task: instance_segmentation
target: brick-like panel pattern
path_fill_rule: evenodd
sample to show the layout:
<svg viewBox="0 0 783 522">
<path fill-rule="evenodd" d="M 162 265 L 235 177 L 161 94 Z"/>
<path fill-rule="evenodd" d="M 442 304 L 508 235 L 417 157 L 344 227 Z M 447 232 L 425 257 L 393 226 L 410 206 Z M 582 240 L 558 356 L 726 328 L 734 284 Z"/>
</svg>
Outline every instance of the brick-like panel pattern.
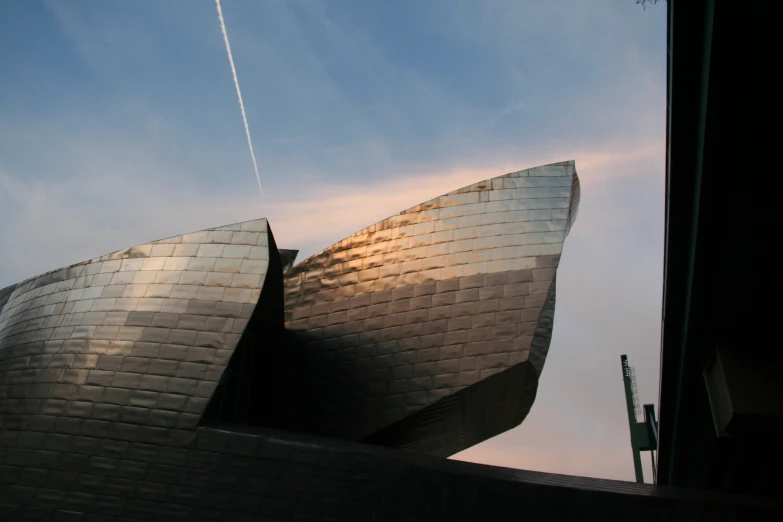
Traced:
<svg viewBox="0 0 783 522">
<path fill-rule="evenodd" d="M 111 421 L 110 431 L 120 426 L 195 429 L 259 298 L 269 263 L 270 232 L 265 218 L 161 240 L 120 251 L 24 281 L 13 288 L 0 311 L 0 428 L 12 430 L 40 422 L 41 415 L 78 427 L 90 422 Z"/>
<path fill-rule="evenodd" d="M 288 400 L 289 419 L 279 427 L 312 433 L 359 440 L 482 380 L 528 360 L 531 345 L 554 273 L 553 267 L 464 277 L 397 288 L 328 303 L 296 309 L 289 324 L 288 345 L 277 365 L 281 367 L 297 366 L 301 381 L 282 376 L 277 387 Z M 334 311 L 336 304 L 346 305 L 345 309 Z M 465 448 L 450 446 L 455 452 Z M 556 257 L 546 262 L 555 265 Z M 453 427 L 466 426 L 454 422 Z"/>
<path fill-rule="evenodd" d="M 361 441 L 436 456 L 447 457 L 519 425 L 529 413 L 535 399 L 538 385 L 538 374 L 528 361 L 494 374 L 443 398 L 424 408 L 404 417 L 399 421 L 374 432 Z"/>
<path fill-rule="evenodd" d="M 361 231 L 286 271 L 286 324 L 289 334 L 288 360 L 304 361 L 305 388 L 287 380 L 289 411 L 307 411 L 307 415 L 292 414 L 284 426 L 306 432 L 359 440 L 386 441 L 405 440 L 404 447 L 423 449 L 441 454 L 466 448 L 454 441 L 478 441 L 504 430 L 488 433 L 456 418 L 440 422 L 460 431 L 411 444 L 421 432 L 415 419 L 436 419 L 435 412 L 452 415 L 459 409 L 441 400 L 461 392 L 459 403 L 471 395 L 462 391 L 490 376 L 529 361 L 539 378 L 548 349 L 554 308 L 554 280 L 563 242 L 576 214 L 580 188 L 573 161 L 525 170 L 483 181 L 423 203 Z M 507 429 L 522 420 L 529 407 L 520 397 L 515 422 L 482 422 Z M 397 433 L 402 425 L 414 431 L 407 435 L 384 436 L 378 431 Z M 502 401 L 500 396 L 485 397 L 486 401 Z M 415 412 L 419 415 L 392 427 Z M 494 387 L 502 397 L 505 387 Z M 444 441 L 439 449 L 435 439 Z"/>
<path fill-rule="evenodd" d="M 773 502 L 723 495 L 719 496 L 648 485 L 521 471 L 440 459 L 384 448 L 270 431 L 242 432 L 229 425 L 230 431 L 200 428 L 196 431 L 143 427 L 136 431 L 112 430 L 112 422 L 96 421 L 77 430 L 43 414 L 37 427 L 22 431 L 0 430 L 0 518 L 4 521 L 132 522 L 145 521 L 173 522 L 390 521 L 445 521 L 504 520 L 510 517 L 527 521 L 596 520 L 608 521 L 730 520 L 779 521 L 780 511 Z"/>
<path fill-rule="evenodd" d="M 556 281 L 552 280 L 528 352 L 527 361 L 492 375 L 435 402 L 425 408 L 406 416 L 400 421 L 385 427 L 371 434 L 363 441 L 371 443 L 439 456 L 449 456 L 519 425 L 529 413 L 536 395 L 538 382 L 549 347 L 553 327 L 556 289 Z"/>
<path fill-rule="evenodd" d="M 559 256 L 566 235 L 575 217 L 579 198 L 579 185 L 573 160 L 516 172 L 477 183 L 428 201 L 369 227 L 303 261 L 286 272 L 286 308 L 292 311 L 302 306 L 338 301 L 361 295 L 405 286 L 475 275 L 539 268 L 538 257 Z"/>
</svg>

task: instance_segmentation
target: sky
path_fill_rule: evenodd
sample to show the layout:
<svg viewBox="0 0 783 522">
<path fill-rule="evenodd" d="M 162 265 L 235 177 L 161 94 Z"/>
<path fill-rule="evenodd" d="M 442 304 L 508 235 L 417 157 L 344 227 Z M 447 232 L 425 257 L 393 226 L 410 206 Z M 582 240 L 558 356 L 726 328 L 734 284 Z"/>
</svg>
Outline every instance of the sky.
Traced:
<svg viewBox="0 0 783 522">
<path fill-rule="evenodd" d="M 300 260 L 359 230 L 404 209 L 476 181 L 551 162 L 575 159 L 582 186 L 580 213 L 566 242 L 559 271 L 554 335 L 533 409 L 521 426 L 454 456 L 458 459 L 514 468 L 633 481 L 633 469 L 620 359 L 626 353 L 637 372 L 641 403 L 658 403 L 665 174 L 665 3 L 643 9 L 632 0 L 400 0 L 388 2 L 306 0 L 222 1 L 222 5 L 265 196 L 259 194 L 214 1 L 5 0 L 0 9 L 0 288 L 46 271 L 150 240 L 266 216 L 280 248 L 300 249 Z M 649 482 L 649 456 L 642 455 Z"/>
</svg>

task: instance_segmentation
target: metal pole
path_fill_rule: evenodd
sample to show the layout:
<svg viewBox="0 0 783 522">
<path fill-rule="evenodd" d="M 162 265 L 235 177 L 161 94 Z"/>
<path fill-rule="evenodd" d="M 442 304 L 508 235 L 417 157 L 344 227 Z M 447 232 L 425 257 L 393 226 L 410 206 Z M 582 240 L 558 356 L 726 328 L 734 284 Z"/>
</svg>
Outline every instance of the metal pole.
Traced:
<svg viewBox="0 0 783 522">
<path fill-rule="evenodd" d="M 621 355 L 621 361 L 623 372 L 623 378 L 625 390 L 627 407 L 629 422 L 629 430 L 630 434 L 636 480 L 637 483 L 644 483 L 643 472 L 641 464 L 640 452 L 635 443 L 634 431 L 637 421 L 633 397 L 631 374 L 631 370 L 626 355 Z"/>
<path fill-rule="evenodd" d="M 657 483 L 657 473 L 655 459 L 654 452 L 650 450 L 651 462 L 651 466 L 653 477 L 653 483 Z"/>
</svg>

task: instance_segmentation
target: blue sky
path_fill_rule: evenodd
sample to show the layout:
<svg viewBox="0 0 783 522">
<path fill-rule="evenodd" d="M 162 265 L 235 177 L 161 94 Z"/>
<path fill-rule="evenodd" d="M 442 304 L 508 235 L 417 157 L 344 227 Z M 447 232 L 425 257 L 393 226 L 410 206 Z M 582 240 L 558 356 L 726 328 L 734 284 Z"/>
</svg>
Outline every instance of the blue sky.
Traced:
<svg viewBox="0 0 783 522">
<path fill-rule="evenodd" d="M 559 275 L 555 334 L 534 410 L 521 427 L 465 452 L 460 458 L 513 467 L 629 480 L 633 478 L 619 359 L 624 352 L 637 367 L 643 403 L 657 401 L 663 226 L 665 107 L 665 3 L 644 10 L 632 0 L 578 1 L 263 1 L 223 0 L 223 10 L 267 199 L 259 197 L 214 1 L 60 1 L 12 0 L 0 3 L 0 246 L 0 287 L 57 267 L 158 238 L 262 216 L 268 216 L 279 245 L 308 255 L 392 213 L 474 181 L 549 162 L 575 159 L 583 187 L 581 214 L 567 241 Z"/>
</svg>

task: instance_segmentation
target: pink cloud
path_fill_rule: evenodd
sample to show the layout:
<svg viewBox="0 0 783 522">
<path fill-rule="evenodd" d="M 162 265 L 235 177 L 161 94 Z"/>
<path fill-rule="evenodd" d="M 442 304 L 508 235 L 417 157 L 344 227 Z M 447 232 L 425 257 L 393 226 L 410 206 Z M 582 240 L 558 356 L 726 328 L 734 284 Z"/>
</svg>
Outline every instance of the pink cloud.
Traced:
<svg viewBox="0 0 783 522">
<path fill-rule="evenodd" d="M 298 242 L 311 242 L 324 238 L 323 248 L 365 227 L 412 206 L 455 189 L 483 180 L 511 172 L 553 162 L 575 159 L 581 182 L 588 190 L 594 184 L 636 175 L 640 164 L 662 160 L 664 152 L 662 144 L 653 143 L 634 146 L 607 148 L 601 151 L 579 150 L 568 153 L 546 152 L 519 158 L 487 161 L 488 166 L 479 168 L 469 166 L 426 173 L 415 172 L 399 176 L 388 181 L 366 184 L 323 186 L 302 195 L 299 200 L 268 203 L 266 213 L 278 241 L 295 249 Z M 275 198 L 270 196 L 268 202 Z"/>
</svg>

